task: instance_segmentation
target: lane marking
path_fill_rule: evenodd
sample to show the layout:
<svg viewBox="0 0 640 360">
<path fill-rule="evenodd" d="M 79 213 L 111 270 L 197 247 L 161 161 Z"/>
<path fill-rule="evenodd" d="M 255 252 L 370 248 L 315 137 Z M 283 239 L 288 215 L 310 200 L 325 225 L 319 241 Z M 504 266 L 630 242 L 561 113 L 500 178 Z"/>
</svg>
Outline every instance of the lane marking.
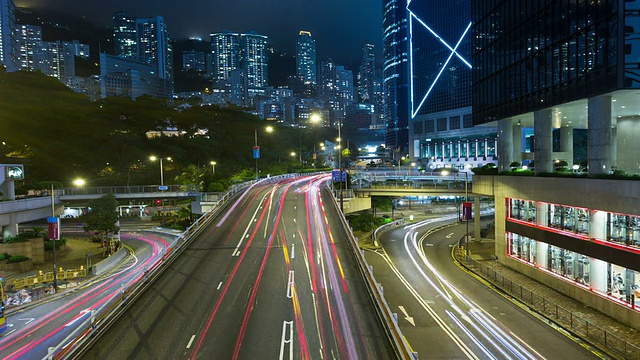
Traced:
<svg viewBox="0 0 640 360">
<path fill-rule="evenodd" d="M 291 247 L 291 254 L 290 258 L 293 259 L 294 259 L 295 255 L 294 251 L 295 249 L 295 244 L 292 244 Z M 294 236 L 295 238 L 295 233 Z"/>
<path fill-rule="evenodd" d="M 281 340 L 281 345 L 279 355 L 279 359 L 281 360 L 285 359 L 285 346 L 289 343 L 289 360 L 293 360 L 293 321 L 283 321 L 283 324 Z M 288 328 L 288 334 L 287 333 Z"/>
<path fill-rule="evenodd" d="M 191 346 L 196 336 L 194 333 L 190 339 L 190 340 L 187 345 L 186 347 L 188 350 Z"/>
<path fill-rule="evenodd" d="M 415 327 L 415 322 L 414 318 L 409 316 L 408 313 L 404 307 L 405 306 L 398 306 L 401 311 L 405 317 L 405 318 L 409 323 Z"/>
<path fill-rule="evenodd" d="M 289 272 L 287 288 L 287 298 L 291 298 L 293 297 L 294 277 L 294 270 L 290 270 Z"/>
<path fill-rule="evenodd" d="M 224 282 L 220 282 L 216 290 L 219 290 L 221 287 L 223 283 Z"/>
<path fill-rule="evenodd" d="M 26 325 L 35 320 L 35 318 L 28 318 L 24 319 L 17 319 L 21 321 L 26 321 L 25 324 Z"/>
</svg>

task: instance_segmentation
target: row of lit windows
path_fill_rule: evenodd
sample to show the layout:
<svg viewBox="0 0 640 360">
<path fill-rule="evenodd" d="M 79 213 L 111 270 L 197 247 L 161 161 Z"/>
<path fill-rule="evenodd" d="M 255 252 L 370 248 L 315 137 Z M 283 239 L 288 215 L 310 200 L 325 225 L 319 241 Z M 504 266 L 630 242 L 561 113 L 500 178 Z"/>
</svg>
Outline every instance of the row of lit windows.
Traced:
<svg viewBox="0 0 640 360">
<path fill-rule="evenodd" d="M 635 309 L 640 307 L 640 274 L 636 271 L 619 266 L 613 263 L 609 263 L 539 241 L 513 233 L 507 233 L 507 256 L 514 258 L 561 277 L 573 282 L 577 285 Z"/>
<path fill-rule="evenodd" d="M 579 237 L 586 237 L 616 243 L 635 248 L 640 248 L 640 216 L 633 215 L 591 210 L 585 208 L 516 199 L 507 199 L 507 218 L 518 220 L 540 226 L 552 228 L 575 234 Z"/>
</svg>

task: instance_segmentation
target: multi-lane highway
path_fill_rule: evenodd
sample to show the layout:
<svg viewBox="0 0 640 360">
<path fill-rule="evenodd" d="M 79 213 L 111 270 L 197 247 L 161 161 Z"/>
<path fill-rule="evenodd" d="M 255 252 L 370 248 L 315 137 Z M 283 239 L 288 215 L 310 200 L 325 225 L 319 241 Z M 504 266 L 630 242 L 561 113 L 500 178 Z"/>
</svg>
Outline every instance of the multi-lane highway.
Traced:
<svg viewBox="0 0 640 360">
<path fill-rule="evenodd" d="M 9 329 L 0 339 L 0 358 L 5 359 L 41 359 L 46 356 L 49 347 L 54 347 L 64 340 L 78 325 L 100 310 L 107 307 L 121 295 L 122 291 L 140 278 L 159 261 L 175 236 L 152 233 L 141 232 L 122 234 L 123 242 L 129 246 L 132 253 L 125 262 L 108 274 L 95 279 L 76 288 L 72 292 L 62 293 L 51 297 L 46 303 L 30 307 L 20 311 L 11 313 L 8 319 Z"/>
<path fill-rule="evenodd" d="M 378 321 L 352 253 L 329 191 L 325 187 L 327 176 L 319 176 L 276 183 L 263 182 L 251 188 L 235 202 L 231 202 L 151 286 L 89 350 L 82 358 L 155 359 L 388 359 L 395 357 L 382 326 Z"/>
<path fill-rule="evenodd" d="M 452 246 L 464 235 L 465 225 L 453 225 L 456 215 L 449 215 L 401 226 L 383 233 L 379 240 L 383 249 L 375 252 L 367 252 L 366 259 L 373 268 L 376 278 L 383 286 L 386 299 L 391 309 L 398 314 L 400 328 L 420 358 L 516 359 L 588 359 L 597 357 L 574 340 L 542 321 L 460 269 L 452 260 Z M 453 224 L 440 230 L 435 229 L 444 224 Z"/>
</svg>

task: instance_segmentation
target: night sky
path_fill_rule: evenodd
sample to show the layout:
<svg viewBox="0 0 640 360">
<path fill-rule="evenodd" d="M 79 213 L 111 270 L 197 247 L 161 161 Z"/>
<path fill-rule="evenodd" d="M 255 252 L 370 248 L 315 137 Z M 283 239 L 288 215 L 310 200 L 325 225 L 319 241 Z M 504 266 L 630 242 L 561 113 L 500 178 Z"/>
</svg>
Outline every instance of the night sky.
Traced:
<svg viewBox="0 0 640 360">
<path fill-rule="evenodd" d="M 36 8 L 81 16 L 100 25 L 111 26 L 111 15 L 118 10 L 126 10 L 129 15 L 140 17 L 160 15 L 164 17 L 171 35 L 175 39 L 198 37 L 208 41 L 210 33 L 225 30 L 241 32 L 252 30 L 269 37 L 272 44 L 286 52 L 294 53 L 297 34 L 301 30 L 309 30 L 317 41 L 318 61 L 331 57 L 342 65 L 360 59 L 362 45 L 366 42 L 372 42 L 376 47 L 376 52 L 381 55 L 382 21 L 382 9 L 381 0 L 182 0 L 15 0 L 16 6 Z"/>
</svg>

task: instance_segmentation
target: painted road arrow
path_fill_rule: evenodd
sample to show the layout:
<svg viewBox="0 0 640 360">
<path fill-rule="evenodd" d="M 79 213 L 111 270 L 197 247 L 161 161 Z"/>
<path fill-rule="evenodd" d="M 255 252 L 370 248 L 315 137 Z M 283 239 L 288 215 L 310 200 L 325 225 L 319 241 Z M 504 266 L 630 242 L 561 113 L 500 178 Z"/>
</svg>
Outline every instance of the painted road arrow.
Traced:
<svg viewBox="0 0 640 360">
<path fill-rule="evenodd" d="M 406 310 L 403 306 L 399 306 L 399 308 L 404 315 L 406 320 L 411 324 L 414 326 L 415 326 L 415 323 L 414 318 L 409 316 Z"/>
</svg>

